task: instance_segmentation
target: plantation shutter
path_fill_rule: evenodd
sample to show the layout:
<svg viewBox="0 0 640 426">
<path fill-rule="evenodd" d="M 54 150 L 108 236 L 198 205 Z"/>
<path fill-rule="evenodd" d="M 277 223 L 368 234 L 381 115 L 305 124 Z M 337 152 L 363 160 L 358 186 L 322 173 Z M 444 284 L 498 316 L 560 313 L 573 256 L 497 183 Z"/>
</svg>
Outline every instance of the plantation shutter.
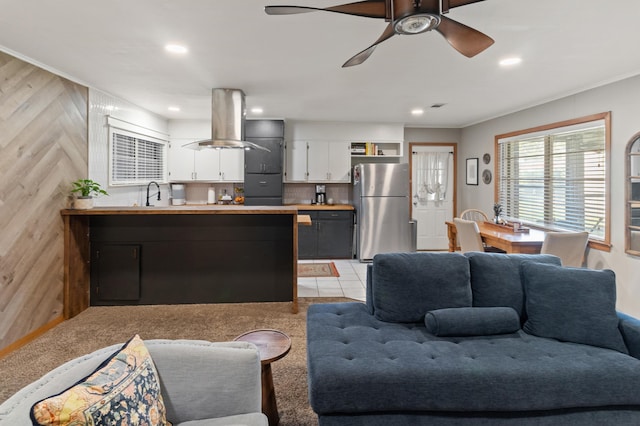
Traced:
<svg viewBox="0 0 640 426">
<path fill-rule="evenodd" d="M 578 231 L 589 231 L 591 238 L 604 239 L 606 215 L 606 158 L 605 125 L 603 120 L 578 125 L 552 129 L 547 131 L 520 135 L 498 141 L 499 165 L 499 200 L 507 217 L 555 230 Z"/>
<path fill-rule="evenodd" d="M 111 162 L 110 185 L 146 184 L 151 181 L 156 181 L 160 183 L 166 182 L 167 158 L 166 142 L 147 136 L 140 135 L 120 129 L 112 128 L 110 132 L 111 136 Z"/>
</svg>

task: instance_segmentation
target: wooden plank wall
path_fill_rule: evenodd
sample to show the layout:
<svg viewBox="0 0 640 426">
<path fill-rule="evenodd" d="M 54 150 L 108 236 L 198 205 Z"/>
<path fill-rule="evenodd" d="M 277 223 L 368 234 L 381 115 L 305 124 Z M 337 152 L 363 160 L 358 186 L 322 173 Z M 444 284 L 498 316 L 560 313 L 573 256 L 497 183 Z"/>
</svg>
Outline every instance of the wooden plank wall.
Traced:
<svg viewBox="0 0 640 426">
<path fill-rule="evenodd" d="M 63 222 L 59 210 L 67 206 L 71 181 L 87 176 L 87 133 L 88 89 L 0 51 L 0 350 L 59 319 L 63 310 Z"/>
</svg>

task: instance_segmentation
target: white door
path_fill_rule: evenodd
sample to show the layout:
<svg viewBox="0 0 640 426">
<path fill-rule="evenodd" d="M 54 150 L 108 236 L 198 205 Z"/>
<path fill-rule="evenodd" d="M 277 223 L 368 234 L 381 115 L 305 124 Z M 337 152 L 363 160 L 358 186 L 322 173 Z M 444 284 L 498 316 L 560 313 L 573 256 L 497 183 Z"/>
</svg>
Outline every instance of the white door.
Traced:
<svg viewBox="0 0 640 426">
<path fill-rule="evenodd" d="M 446 221 L 452 221 L 454 213 L 453 209 L 454 183 L 454 145 L 421 145 L 413 144 L 411 155 L 412 181 L 411 195 L 412 199 L 412 219 L 417 220 L 417 250 L 448 250 L 448 242 Z"/>
</svg>

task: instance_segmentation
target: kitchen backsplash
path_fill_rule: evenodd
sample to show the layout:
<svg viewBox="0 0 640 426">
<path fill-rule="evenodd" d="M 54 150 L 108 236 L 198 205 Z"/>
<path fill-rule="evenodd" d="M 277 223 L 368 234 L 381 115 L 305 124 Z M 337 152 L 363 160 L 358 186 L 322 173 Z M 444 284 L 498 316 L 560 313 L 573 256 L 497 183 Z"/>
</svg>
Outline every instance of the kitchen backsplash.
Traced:
<svg viewBox="0 0 640 426">
<path fill-rule="evenodd" d="M 286 184 L 285 182 L 284 187 L 283 204 L 311 204 L 311 201 L 315 199 L 315 184 Z M 351 184 L 326 184 L 326 200 L 332 199 L 334 204 L 352 204 L 351 197 Z"/>
<path fill-rule="evenodd" d="M 229 195 L 234 196 L 234 191 L 235 187 L 242 187 L 242 183 L 237 184 L 229 183 L 216 183 L 212 184 L 206 183 L 187 183 L 185 186 L 187 204 L 207 204 L 208 192 L 210 187 L 214 187 L 216 199 L 226 191 Z M 310 204 L 311 200 L 315 198 L 315 184 L 284 184 L 283 204 Z M 327 200 L 332 198 L 335 204 L 351 204 L 351 184 L 326 184 Z"/>
</svg>

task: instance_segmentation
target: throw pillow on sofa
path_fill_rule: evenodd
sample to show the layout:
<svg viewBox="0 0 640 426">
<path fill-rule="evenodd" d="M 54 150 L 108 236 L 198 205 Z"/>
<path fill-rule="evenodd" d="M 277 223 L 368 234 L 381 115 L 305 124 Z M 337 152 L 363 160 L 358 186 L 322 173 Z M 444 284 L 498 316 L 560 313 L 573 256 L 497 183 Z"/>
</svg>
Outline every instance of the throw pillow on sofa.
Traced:
<svg viewBox="0 0 640 426">
<path fill-rule="evenodd" d="M 436 336 L 443 337 L 481 336 L 514 333 L 520 329 L 520 318 L 517 312 L 511 307 L 470 307 L 466 308 L 450 308 L 431 311 L 425 315 L 425 324 L 428 332 Z"/>
<path fill-rule="evenodd" d="M 469 264 L 466 257 L 457 253 L 387 253 L 374 255 L 371 280 L 374 316 L 381 321 L 404 323 L 415 323 L 424 321 L 425 312 L 438 309 L 456 307 L 470 307 L 472 298 L 471 292 Z"/>
<path fill-rule="evenodd" d="M 541 337 L 553 338 L 558 340 L 589 345 L 611 349 L 627 354 L 628 352 L 618 326 L 619 321 L 615 309 L 616 296 L 615 275 L 612 270 L 593 270 L 582 268 L 573 268 L 529 262 L 523 262 L 521 266 L 526 299 L 526 309 L 528 318 L 523 327 L 524 332 Z"/>
<path fill-rule="evenodd" d="M 124 344 L 122 348 L 107 359 L 91 374 L 73 386 L 59 394 L 37 402 L 32 408 L 31 416 L 34 425 L 75 425 L 146 424 L 152 426 L 171 425 L 166 420 L 166 411 L 160 391 L 160 384 L 155 366 L 142 340 L 137 335 Z"/>
<path fill-rule="evenodd" d="M 522 318 L 522 323 L 526 318 L 526 313 L 524 307 L 524 292 L 521 280 L 520 264 L 525 261 L 534 261 L 538 263 L 561 265 L 561 260 L 557 256 L 542 254 L 507 254 L 472 252 L 464 254 L 469 259 L 474 307 L 504 307 L 508 306 L 514 308 Z"/>
</svg>

